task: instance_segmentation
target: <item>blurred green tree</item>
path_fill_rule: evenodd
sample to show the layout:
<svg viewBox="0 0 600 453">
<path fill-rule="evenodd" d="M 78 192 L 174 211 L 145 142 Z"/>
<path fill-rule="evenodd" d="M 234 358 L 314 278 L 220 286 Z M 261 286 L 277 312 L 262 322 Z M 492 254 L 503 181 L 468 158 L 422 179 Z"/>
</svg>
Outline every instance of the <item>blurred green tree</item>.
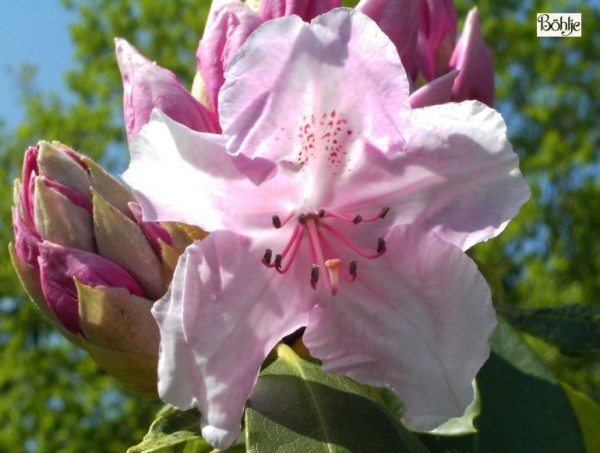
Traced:
<svg viewBox="0 0 600 453">
<path fill-rule="evenodd" d="M 542 306 L 572 303 L 596 304 L 595 295 L 600 291 L 600 244 L 597 233 L 600 226 L 600 163 L 597 155 L 599 130 L 600 68 L 596 57 L 600 39 L 600 29 L 592 25 L 600 22 L 600 9 L 596 3 L 579 0 L 540 0 L 496 2 L 481 0 L 477 3 L 484 34 L 494 56 L 497 78 L 497 107 L 506 118 L 512 143 L 522 159 L 522 170 L 534 190 L 532 199 L 498 239 L 476 246 L 472 253 L 492 285 L 497 306 Z M 41 139 L 56 139 L 96 158 L 116 172 L 127 162 L 121 107 L 121 83 L 114 55 L 113 37 L 124 37 L 150 58 L 175 72 L 188 87 L 195 73 L 195 51 L 209 6 L 208 0 L 148 0 L 126 1 L 104 0 L 62 0 L 65 7 L 73 11 L 77 18 L 71 28 L 77 66 L 65 72 L 70 95 L 66 101 L 55 93 L 36 90 L 34 67 L 25 66 L 21 74 L 21 92 L 27 120 L 13 131 L 0 130 L 0 246 L 4 251 L 12 237 L 10 218 L 12 180 L 19 175 L 23 149 Z M 160 404 L 126 394 L 83 353 L 54 333 L 24 296 L 5 253 L 0 261 L 0 342 L 2 366 L 0 370 L 0 448 L 17 451 L 121 451 L 141 438 Z M 545 346 L 542 351 L 556 373 L 600 400 L 600 373 L 596 357 L 568 358 Z M 535 33 L 535 12 L 581 12 L 584 30 L 582 38 L 536 38 Z M 473 2 L 457 0 L 458 16 L 463 18 Z"/>
</svg>

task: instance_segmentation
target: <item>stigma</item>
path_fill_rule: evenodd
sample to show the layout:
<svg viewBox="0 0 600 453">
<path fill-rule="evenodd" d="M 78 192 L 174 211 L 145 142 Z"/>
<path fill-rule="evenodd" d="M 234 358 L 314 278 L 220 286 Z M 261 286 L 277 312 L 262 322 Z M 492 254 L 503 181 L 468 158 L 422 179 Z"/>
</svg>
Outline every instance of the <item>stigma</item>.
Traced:
<svg viewBox="0 0 600 453">
<path fill-rule="evenodd" d="M 357 278 L 358 260 L 363 259 L 377 259 L 386 252 L 386 245 L 383 237 L 375 237 L 373 250 L 365 250 L 356 244 L 336 226 L 340 223 L 349 223 L 358 228 L 363 224 L 374 222 L 384 218 L 389 211 L 389 207 L 383 207 L 375 216 L 365 217 L 360 214 L 349 216 L 322 209 L 315 212 L 302 213 L 296 216 L 289 216 L 283 220 L 277 215 L 272 216 L 271 221 L 274 228 L 279 229 L 286 227 L 289 222 L 293 224 L 289 240 L 281 252 L 274 254 L 273 249 L 266 249 L 262 259 L 263 264 L 281 274 L 285 274 L 292 266 L 303 243 L 309 246 L 311 266 L 307 271 L 310 286 L 315 290 L 320 281 L 331 295 L 335 296 L 338 292 L 341 282 L 353 283 Z M 341 247 L 346 250 L 344 255 L 349 255 L 357 259 L 350 259 L 346 266 L 339 253 Z M 325 278 L 321 277 L 323 273 Z"/>
</svg>

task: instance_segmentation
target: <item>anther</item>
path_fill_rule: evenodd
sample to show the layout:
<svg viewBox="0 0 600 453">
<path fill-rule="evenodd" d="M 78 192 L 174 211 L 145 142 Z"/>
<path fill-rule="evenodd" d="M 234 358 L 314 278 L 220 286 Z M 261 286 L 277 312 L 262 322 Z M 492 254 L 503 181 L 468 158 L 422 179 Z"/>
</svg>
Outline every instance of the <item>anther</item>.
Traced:
<svg viewBox="0 0 600 453">
<path fill-rule="evenodd" d="M 386 216 L 390 209 L 389 207 L 384 207 L 379 215 L 379 218 L 383 219 Z"/>
<path fill-rule="evenodd" d="M 323 218 L 325 215 L 325 211 L 324 209 L 320 209 L 318 212 L 318 216 L 319 218 Z"/>
<path fill-rule="evenodd" d="M 310 281 L 312 289 L 316 289 L 316 285 L 319 279 L 319 266 L 315 264 L 313 264 L 311 271 L 311 281 Z"/>
<path fill-rule="evenodd" d="M 270 249 L 266 249 L 264 254 L 263 257 L 262 262 L 267 265 L 268 265 L 271 263 L 272 255 L 272 250 Z"/>
<path fill-rule="evenodd" d="M 306 222 L 306 214 L 303 213 L 299 215 L 298 218 L 299 223 L 304 225 Z"/>
<path fill-rule="evenodd" d="M 272 218 L 272 223 L 275 228 L 278 229 L 280 228 L 282 224 L 281 225 L 281 220 L 278 215 L 273 215 Z"/>
<path fill-rule="evenodd" d="M 350 263 L 349 268 L 349 273 L 352 278 L 356 277 L 357 269 L 357 262 L 356 260 L 352 260 Z"/>
<path fill-rule="evenodd" d="M 282 264 L 282 255 L 280 254 L 276 254 L 274 262 L 275 267 L 280 268 Z"/>
<path fill-rule="evenodd" d="M 377 253 L 382 253 L 386 250 L 386 246 L 385 241 L 382 236 L 377 239 Z"/>
<path fill-rule="evenodd" d="M 352 222 L 355 226 L 356 225 L 363 221 L 363 217 L 359 214 L 360 215 L 356 215 L 353 220 Z"/>
</svg>

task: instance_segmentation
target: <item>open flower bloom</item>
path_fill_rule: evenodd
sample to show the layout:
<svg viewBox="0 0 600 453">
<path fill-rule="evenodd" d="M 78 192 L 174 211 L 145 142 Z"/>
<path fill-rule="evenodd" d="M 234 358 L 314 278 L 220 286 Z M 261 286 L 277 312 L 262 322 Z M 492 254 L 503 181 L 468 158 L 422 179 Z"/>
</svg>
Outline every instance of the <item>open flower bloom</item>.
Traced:
<svg viewBox="0 0 600 453">
<path fill-rule="evenodd" d="M 305 326 L 304 342 L 326 371 L 344 374 L 365 383 L 391 387 L 403 401 L 405 422 L 411 428 L 429 430 L 453 416 L 460 416 L 473 397 L 472 380 L 489 354 L 488 339 L 496 324 L 487 283 L 463 250 L 500 232 L 529 196 L 499 113 L 476 101 L 411 109 L 408 102 L 409 84 L 395 46 L 370 18 L 356 11 L 338 8 L 307 23 L 294 16 L 269 21 L 251 35 L 229 64 L 218 102 L 223 135 L 195 132 L 156 110 L 131 147 L 131 164 L 124 177 L 138 195 L 146 220 L 174 220 L 194 224 L 212 233 L 205 240 L 191 245 L 181 257 L 168 293 L 152 309 L 160 327 L 159 392 L 163 399 L 181 409 L 199 407 L 203 437 L 223 449 L 239 435 L 242 412 L 266 355 L 283 337 Z"/>
</svg>

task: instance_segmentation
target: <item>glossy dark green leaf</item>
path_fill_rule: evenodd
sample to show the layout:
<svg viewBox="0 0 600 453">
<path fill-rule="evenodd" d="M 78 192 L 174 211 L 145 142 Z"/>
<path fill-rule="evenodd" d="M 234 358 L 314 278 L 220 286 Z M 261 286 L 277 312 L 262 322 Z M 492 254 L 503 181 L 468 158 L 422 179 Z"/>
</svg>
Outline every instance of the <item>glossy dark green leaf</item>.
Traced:
<svg viewBox="0 0 600 453">
<path fill-rule="evenodd" d="M 167 405 L 158 415 L 150 427 L 148 432 L 141 443 L 128 449 L 127 453 L 145 453 L 154 452 L 164 448 L 178 446 L 183 447 L 186 442 L 190 444 L 191 451 L 195 453 L 201 453 L 210 452 L 214 449 L 200 436 L 199 427 L 200 414 L 195 410 L 183 412 L 177 410 Z"/>
<path fill-rule="evenodd" d="M 600 354 L 600 307 L 581 304 L 572 304 L 563 306 L 528 309 L 505 309 L 501 311 L 502 315 L 514 326 L 559 348 L 561 352 L 572 355 L 591 354 Z"/>
<path fill-rule="evenodd" d="M 413 452 L 426 451 L 414 435 L 394 421 L 390 414 L 366 395 L 361 386 L 349 379 L 324 373 L 318 365 L 301 359 L 288 346 L 279 346 L 277 359 L 264 369 L 248 402 L 245 421 L 248 451 L 259 453 L 277 452 L 281 453 L 354 452 Z"/>
<path fill-rule="evenodd" d="M 492 354 L 478 375 L 477 379 L 481 398 L 481 416 L 475 421 L 479 431 L 479 452 L 541 452 L 545 453 L 556 452 L 576 453 L 585 451 L 583 437 L 576 415 L 562 386 L 544 366 L 518 333 L 507 323 L 501 320 L 492 338 Z"/>
</svg>

